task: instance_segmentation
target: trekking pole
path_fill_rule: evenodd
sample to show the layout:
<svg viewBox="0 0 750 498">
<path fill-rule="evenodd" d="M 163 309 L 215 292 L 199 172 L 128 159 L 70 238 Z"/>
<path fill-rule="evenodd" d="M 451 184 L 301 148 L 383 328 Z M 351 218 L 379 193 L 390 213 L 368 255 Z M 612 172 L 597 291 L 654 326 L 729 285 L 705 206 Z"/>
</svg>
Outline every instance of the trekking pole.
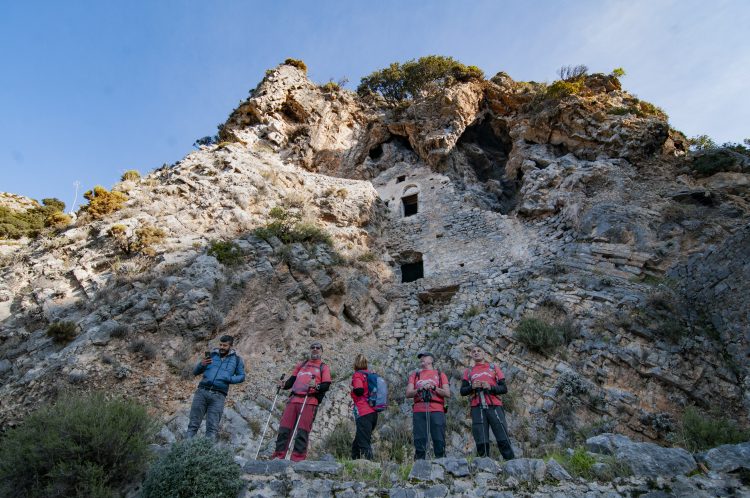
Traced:
<svg viewBox="0 0 750 498">
<path fill-rule="evenodd" d="M 431 393 L 425 389 L 425 395 L 423 396 L 425 400 L 426 412 L 426 441 L 425 456 L 428 460 L 432 460 L 429 457 L 431 445 L 430 419 L 430 410 L 429 412 L 431 397 Z"/>
<path fill-rule="evenodd" d="M 285 456 L 285 460 L 290 460 L 292 451 L 294 445 L 294 441 L 298 428 L 299 423 L 304 413 L 304 410 L 309 393 L 305 395 L 299 416 L 298 416 L 291 436 L 289 442 L 286 455 Z"/>
<path fill-rule="evenodd" d="M 486 399 L 484 394 L 484 390 L 480 388 L 479 392 L 480 406 L 480 413 L 481 427 L 483 438 L 483 440 L 487 440 L 483 444 L 486 450 L 486 454 L 483 456 L 489 457 L 489 446 L 490 442 L 489 435 L 489 427 L 485 428 L 484 414 L 487 407 Z"/>
<path fill-rule="evenodd" d="M 265 426 L 260 439 L 258 445 L 255 457 L 257 461 L 264 437 L 267 430 L 278 398 L 281 390 L 281 386 L 278 386 L 276 392 L 276 394 L 273 401 L 268 418 L 266 422 Z M 280 381 L 284 379 L 284 374 L 282 373 L 279 379 Z"/>
<path fill-rule="evenodd" d="M 498 416 L 496 411 L 495 410 L 495 414 L 498 419 L 499 424 L 502 429 L 504 435 L 506 440 L 507 440 L 508 444 L 512 448 L 511 442 L 508 434 L 505 428 L 505 423 L 501 420 L 499 420 L 499 416 Z"/>
</svg>

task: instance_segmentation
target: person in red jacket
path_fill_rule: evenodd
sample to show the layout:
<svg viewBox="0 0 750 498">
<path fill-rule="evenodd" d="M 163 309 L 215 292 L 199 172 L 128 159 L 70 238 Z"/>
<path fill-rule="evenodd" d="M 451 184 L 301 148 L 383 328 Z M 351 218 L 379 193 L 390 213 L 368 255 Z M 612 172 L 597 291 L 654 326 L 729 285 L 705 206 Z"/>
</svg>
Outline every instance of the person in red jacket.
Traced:
<svg viewBox="0 0 750 498">
<path fill-rule="evenodd" d="M 478 456 L 490 456 L 489 430 L 491 428 L 503 458 L 509 460 L 514 458 L 514 453 L 511 446 L 507 430 L 507 425 L 500 396 L 508 392 L 503 372 L 495 365 L 486 361 L 481 347 L 474 345 L 470 351 L 471 357 L 474 361 L 474 365 L 464 371 L 460 393 L 464 396 L 471 396 L 472 433 L 477 447 Z"/>
<path fill-rule="evenodd" d="M 369 391 L 367 378 L 368 370 L 368 363 L 366 357 L 361 354 L 357 354 L 353 367 L 355 371 L 352 377 L 351 386 L 351 397 L 353 401 L 353 409 L 356 427 L 356 434 L 352 444 L 351 454 L 351 458 L 355 460 L 363 457 L 371 461 L 373 457 L 371 442 L 372 433 L 377 424 L 378 417 L 378 413 L 368 402 Z"/>
<path fill-rule="evenodd" d="M 310 346 L 310 356 L 308 360 L 298 363 L 289 378 L 285 381 L 279 381 L 279 387 L 287 390 L 291 389 L 290 397 L 280 421 L 275 450 L 271 458 L 278 459 L 284 459 L 291 443 L 293 445 L 291 460 L 300 461 L 306 458 L 309 436 L 319 404 L 330 386 L 331 376 L 329 367 L 321 361 L 322 345 L 318 342 L 313 342 Z M 299 418 L 296 437 L 293 443 L 289 441 Z"/>
<path fill-rule="evenodd" d="M 433 367 L 434 356 L 429 352 L 423 352 L 418 354 L 421 369 L 414 371 L 409 377 L 406 392 L 406 397 L 414 399 L 413 412 L 413 435 L 415 450 L 415 459 L 426 459 L 426 450 L 429 444 L 428 434 L 432 441 L 435 458 L 445 457 L 445 431 L 446 427 L 445 410 L 445 400 L 450 397 L 450 386 L 446 375 Z"/>
</svg>

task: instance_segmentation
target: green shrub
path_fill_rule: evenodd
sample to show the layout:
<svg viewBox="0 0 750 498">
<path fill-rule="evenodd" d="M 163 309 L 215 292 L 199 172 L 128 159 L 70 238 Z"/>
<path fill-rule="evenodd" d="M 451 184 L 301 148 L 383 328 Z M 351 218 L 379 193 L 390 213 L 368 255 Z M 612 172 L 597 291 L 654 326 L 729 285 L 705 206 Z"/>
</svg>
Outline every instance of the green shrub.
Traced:
<svg viewBox="0 0 750 498">
<path fill-rule="evenodd" d="M 648 102 L 644 101 L 638 101 L 637 105 L 634 108 L 635 113 L 640 117 L 655 116 L 665 118 L 667 118 L 667 114 L 660 108 Z"/>
<path fill-rule="evenodd" d="M 351 458 L 351 450 L 354 437 L 353 430 L 354 432 L 353 424 L 348 420 L 343 420 L 338 422 L 331 433 L 323 441 L 322 449 L 325 453 L 329 453 L 339 459 Z"/>
<path fill-rule="evenodd" d="M 109 235 L 114 238 L 116 243 L 125 254 L 132 255 L 137 253 L 141 253 L 148 256 L 154 256 L 156 252 L 152 245 L 162 243 L 166 236 L 166 232 L 163 229 L 147 224 L 142 225 L 136 229 L 132 237 L 126 237 L 127 226 L 120 224 L 116 224 L 109 228 Z"/>
<path fill-rule="evenodd" d="M 561 99 L 568 96 L 580 94 L 584 87 L 584 79 L 578 79 L 576 80 L 560 80 L 556 81 L 547 87 L 545 91 L 545 98 L 550 100 Z"/>
<path fill-rule="evenodd" d="M 64 228 L 72 223 L 72 218 L 68 215 L 60 211 L 56 211 L 49 214 L 45 219 L 45 226 L 55 228 Z"/>
<path fill-rule="evenodd" d="M 212 241 L 209 245 L 207 254 L 214 257 L 222 264 L 228 266 L 237 265 L 243 261 L 243 254 L 241 248 L 233 242 L 229 241 Z"/>
<path fill-rule="evenodd" d="M 118 488 L 136 478 L 146 465 L 150 454 L 148 444 L 156 428 L 145 408 L 131 401 L 120 399 L 107 399 L 102 393 L 94 395 L 63 397 L 56 404 L 42 408 L 29 416 L 16 428 L 8 430 L 0 442 L 0 496 L 50 497 L 79 496 L 116 496 Z"/>
<path fill-rule="evenodd" d="M 44 227 L 44 219 L 38 212 L 33 209 L 25 211 L 16 211 L 4 206 L 0 206 L 0 237 L 11 239 L 17 239 L 26 236 L 30 236 Z"/>
<path fill-rule="evenodd" d="M 617 478 L 626 477 L 633 474 L 627 463 L 619 461 L 613 456 L 607 456 L 601 457 L 601 463 L 606 464 L 606 468 L 595 473 L 593 467 L 597 460 L 582 447 L 577 447 L 572 454 L 562 453 L 553 453 L 550 457 L 559 463 L 574 477 L 579 477 L 590 481 L 596 479 L 607 481 L 611 481 Z"/>
<path fill-rule="evenodd" d="M 141 174 L 136 170 L 126 170 L 121 177 L 121 181 L 132 181 L 137 180 L 141 178 Z"/>
<path fill-rule="evenodd" d="M 614 115 L 625 115 L 633 113 L 632 109 L 628 107 L 615 107 L 608 110 L 608 113 Z"/>
<path fill-rule="evenodd" d="M 700 151 L 709 150 L 717 148 L 715 141 L 705 134 L 695 136 L 688 139 L 689 144 L 692 149 Z"/>
<path fill-rule="evenodd" d="M 42 198 L 42 204 L 47 207 L 54 212 L 63 212 L 65 209 L 65 203 L 57 198 Z"/>
<path fill-rule="evenodd" d="M 553 453 L 550 457 L 559 463 L 574 477 L 580 477 L 588 480 L 592 480 L 596 477 L 593 471 L 593 466 L 596 462 L 595 458 L 589 454 L 583 447 L 577 447 L 572 454 L 564 453 Z"/>
<path fill-rule="evenodd" d="M 705 450 L 725 444 L 735 444 L 750 440 L 750 430 L 743 429 L 733 420 L 719 416 L 713 416 L 699 411 L 693 407 L 687 407 L 680 422 L 674 439 L 689 451 L 694 452 Z"/>
<path fill-rule="evenodd" d="M 371 93 L 378 93 L 390 101 L 402 101 L 415 98 L 432 85 L 440 87 L 446 87 L 458 82 L 463 82 L 473 80 L 482 80 L 484 76 L 483 72 L 477 66 L 467 66 L 455 60 L 451 57 L 431 55 L 414 60 L 410 60 L 402 64 L 392 63 L 386 68 L 374 72 L 362 79 L 357 90 L 360 95 L 367 95 Z"/>
<path fill-rule="evenodd" d="M 291 238 L 290 242 L 297 242 L 313 244 L 322 243 L 329 245 L 332 245 L 332 240 L 330 235 L 323 229 L 311 223 L 297 223 L 290 234 Z"/>
<path fill-rule="evenodd" d="M 515 332 L 514 337 L 533 351 L 544 354 L 549 354 L 553 352 L 561 346 L 567 344 L 572 333 L 572 326 L 569 322 L 557 323 L 551 323 L 541 318 L 533 317 L 529 317 L 521 320 Z"/>
<path fill-rule="evenodd" d="M 737 160 L 730 152 L 723 150 L 708 150 L 708 151 L 694 158 L 690 166 L 692 170 L 701 176 L 710 176 L 716 173 L 726 171 L 732 171 L 736 168 Z"/>
<path fill-rule="evenodd" d="M 167 235 L 163 229 L 152 226 L 148 224 L 145 224 L 135 230 L 135 236 L 133 241 L 131 241 L 130 251 L 131 253 L 140 252 L 149 256 L 155 255 L 155 251 L 152 246 L 161 243 Z"/>
<path fill-rule="evenodd" d="M 124 193 L 118 192 L 111 192 L 100 186 L 95 186 L 93 190 L 90 190 L 84 193 L 84 198 L 88 200 L 89 204 L 81 208 L 86 212 L 94 219 L 99 219 L 122 208 L 128 198 Z"/>
<path fill-rule="evenodd" d="M 626 71 L 621 67 L 620 67 L 613 69 L 613 71 L 609 74 L 612 76 L 616 78 L 620 78 L 626 76 Z"/>
<path fill-rule="evenodd" d="M 341 86 L 337 83 L 331 80 L 324 84 L 320 86 L 321 90 L 327 93 L 333 93 L 341 90 Z"/>
<path fill-rule="evenodd" d="M 307 73 L 307 67 L 305 63 L 301 60 L 292 58 L 287 58 L 284 62 L 285 65 L 290 65 L 295 67 L 301 70 L 306 73 Z"/>
<path fill-rule="evenodd" d="M 55 342 L 62 343 L 70 342 L 72 340 L 77 336 L 77 326 L 74 322 L 66 321 L 59 321 L 61 322 L 56 322 L 50 325 L 47 330 L 47 335 L 53 338 Z"/>
<path fill-rule="evenodd" d="M 23 237 L 35 237 L 45 227 L 59 228 L 69 225 L 72 220 L 67 214 L 63 213 L 65 206 L 64 202 L 54 198 L 46 198 L 42 200 L 43 206 L 38 206 L 22 211 L 14 210 L 4 206 L 0 206 L 0 238 L 17 239 Z"/>
<path fill-rule="evenodd" d="M 193 438 L 195 439 L 181 441 L 174 444 L 168 454 L 156 462 L 149 470 L 143 485 L 142 498 L 187 498 L 220 497 L 235 498 L 243 485 L 240 475 L 240 466 L 234 462 L 232 455 L 227 449 L 217 447 L 210 441 L 204 438 Z"/>
<path fill-rule="evenodd" d="M 332 240 L 329 234 L 324 230 L 313 224 L 301 222 L 301 216 L 286 210 L 280 207 L 274 207 L 269 212 L 269 216 L 272 220 L 263 227 L 255 229 L 254 234 L 259 237 L 267 240 L 273 237 L 277 237 L 282 243 L 287 244 L 299 242 L 312 244 L 321 243 L 332 245 Z"/>
</svg>

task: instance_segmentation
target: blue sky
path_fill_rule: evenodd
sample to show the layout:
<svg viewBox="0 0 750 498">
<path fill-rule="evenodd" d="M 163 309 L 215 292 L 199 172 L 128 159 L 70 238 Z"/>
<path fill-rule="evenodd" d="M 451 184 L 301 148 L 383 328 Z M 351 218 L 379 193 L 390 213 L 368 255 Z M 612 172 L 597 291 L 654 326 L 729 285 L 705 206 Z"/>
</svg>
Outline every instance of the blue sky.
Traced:
<svg viewBox="0 0 750 498">
<path fill-rule="evenodd" d="M 322 82 L 348 77 L 353 88 L 361 77 L 390 63 L 432 54 L 448 55 L 482 68 L 488 76 L 504 70 L 517 80 L 552 81 L 561 65 L 585 64 L 593 71 L 607 72 L 616 67 L 626 68 L 625 89 L 665 109 L 673 126 L 691 136 L 706 133 L 720 142 L 750 137 L 750 98 L 747 90 L 750 79 L 750 1 L 641 0 L 521 1 L 262 1 L 20 1 L 0 0 L 0 190 L 37 198 L 57 197 L 70 205 L 76 180 L 87 190 L 97 184 L 111 187 L 126 169 L 138 169 L 143 173 L 187 155 L 195 138 L 215 133 L 216 127 L 262 78 L 264 71 L 291 56 L 305 60 L 312 80 Z"/>
</svg>

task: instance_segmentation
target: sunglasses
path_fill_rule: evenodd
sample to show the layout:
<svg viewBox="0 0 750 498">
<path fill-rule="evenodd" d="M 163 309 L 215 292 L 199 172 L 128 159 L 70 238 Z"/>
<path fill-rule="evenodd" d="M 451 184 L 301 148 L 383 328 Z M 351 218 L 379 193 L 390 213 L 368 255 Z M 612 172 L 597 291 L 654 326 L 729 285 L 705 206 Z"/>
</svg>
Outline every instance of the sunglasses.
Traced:
<svg viewBox="0 0 750 498">
<path fill-rule="evenodd" d="M 322 346 L 311 346 L 310 349 L 321 350 L 322 350 Z"/>
</svg>

